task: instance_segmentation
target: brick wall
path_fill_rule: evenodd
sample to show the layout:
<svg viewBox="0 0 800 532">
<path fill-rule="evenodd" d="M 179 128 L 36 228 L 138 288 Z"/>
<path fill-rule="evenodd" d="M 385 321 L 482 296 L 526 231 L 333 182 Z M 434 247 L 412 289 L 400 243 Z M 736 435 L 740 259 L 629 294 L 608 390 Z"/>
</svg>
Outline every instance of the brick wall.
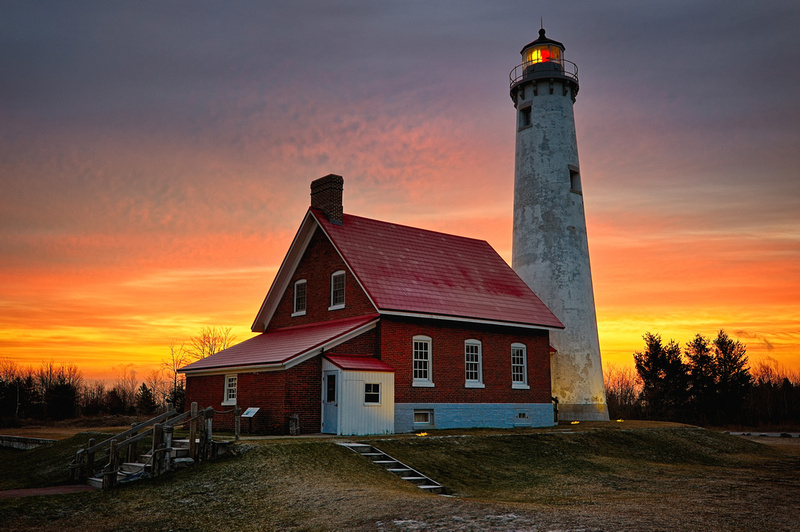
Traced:
<svg viewBox="0 0 800 532">
<path fill-rule="evenodd" d="M 321 229 L 317 228 L 284 294 L 268 327 L 270 329 L 325 321 L 375 313 L 376 310 L 346 267 L 343 261 Z M 332 311 L 328 310 L 330 304 L 331 274 L 340 270 L 345 271 L 345 308 Z M 307 303 L 306 314 L 302 316 L 292 317 L 294 282 L 306 278 Z"/>
<path fill-rule="evenodd" d="M 288 434 L 289 416 L 299 414 L 301 433 L 319 433 L 321 425 L 321 357 L 315 357 L 303 363 L 284 371 L 248 373 L 238 373 L 237 394 L 237 403 L 243 410 L 250 407 L 260 407 L 259 411 L 252 420 L 252 433 L 257 434 Z M 230 410 L 234 407 L 221 405 L 224 388 L 224 375 L 212 375 L 208 376 L 187 376 L 187 403 L 196 402 L 200 408 L 212 407 L 217 411 Z M 215 429 L 232 431 L 234 427 L 233 415 L 229 414 L 215 415 L 214 422 Z M 244 434 L 250 429 L 251 423 L 248 419 L 242 419 L 241 429 Z"/>
<path fill-rule="evenodd" d="M 477 328 L 424 320 L 402 320 L 382 318 L 380 325 L 381 360 L 395 368 L 395 403 L 551 403 L 549 337 L 547 331 L 490 327 L 482 326 Z M 432 338 L 432 378 L 435 388 L 412 387 L 412 338 L 417 335 L 423 335 Z M 469 339 L 479 340 L 482 344 L 483 388 L 465 388 L 464 342 Z M 528 379 L 529 390 L 512 389 L 511 376 L 511 344 L 519 342 L 527 345 Z"/>
</svg>

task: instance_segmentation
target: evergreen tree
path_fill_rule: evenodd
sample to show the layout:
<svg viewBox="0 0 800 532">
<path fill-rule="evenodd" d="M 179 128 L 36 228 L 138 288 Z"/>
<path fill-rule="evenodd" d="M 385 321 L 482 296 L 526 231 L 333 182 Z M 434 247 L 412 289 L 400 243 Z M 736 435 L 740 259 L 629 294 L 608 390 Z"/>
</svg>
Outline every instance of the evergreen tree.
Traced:
<svg viewBox="0 0 800 532">
<path fill-rule="evenodd" d="M 687 369 L 681 358 L 681 350 L 679 345 L 671 339 L 665 346 L 659 334 L 652 334 L 648 332 L 643 336 L 646 346 L 644 351 L 634 353 L 635 365 L 643 384 L 643 389 L 641 395 L 648 417 L 662 419 L 680 419 L 686 402 L 687 388 Z"/>
<path fill-rule="evenodd" d="M 139 413 L 148 415 L 154 412 L 157 406 L 153 393 L 147 386 L 145 383 L 142 383 L 136 394 L 136 408 Z"/>
<path fill-rule="evenodd" d="M 709 345 L 709 339 L 697 333 L 693 340 L 686 344 L 685 353 L 688 363 L 688 369 L 689 399 L 694 417 L 693 421 L 701 424 L 705 424 L 715 419 L 718 406 L 717 397 L 717 369 L 716 360 Z"/>
<path fill-rule="evenodd" d="M 713 354 L 717 371 L 717 389 L 719 420 L 724 423 L 735 421 L 740 419 L 742 403 L 752 384 L 752 379 L 749 372 L 748 362 L 745 345 L 736 340 L 732 340 L 724 330 L 720 330 L 717 337 L 713 341 Z"/>
</svg>

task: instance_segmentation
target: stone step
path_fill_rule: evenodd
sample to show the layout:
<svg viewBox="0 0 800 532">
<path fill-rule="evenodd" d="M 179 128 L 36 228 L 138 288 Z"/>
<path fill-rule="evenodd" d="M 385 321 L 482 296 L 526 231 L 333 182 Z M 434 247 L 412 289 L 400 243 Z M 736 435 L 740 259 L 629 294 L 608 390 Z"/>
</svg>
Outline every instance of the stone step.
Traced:
<svg viewBox="0 0 800 532">
<path fill-rule="evenodd" d="M 103 479 L 101 478 L 93 477 L 89 477 L 87 480 L 87 485 L 91 486 L 98 489 L 102 489 L 103 485 Z"/>
</svg>

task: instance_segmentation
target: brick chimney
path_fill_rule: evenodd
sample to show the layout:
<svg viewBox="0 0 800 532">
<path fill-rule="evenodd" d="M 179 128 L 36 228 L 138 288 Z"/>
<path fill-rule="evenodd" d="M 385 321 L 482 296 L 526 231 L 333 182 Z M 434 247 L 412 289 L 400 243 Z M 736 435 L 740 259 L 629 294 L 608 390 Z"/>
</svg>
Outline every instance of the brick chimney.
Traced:
<svg viewBox="0 0 800 532">
<path fill-rule="evenodd" d="M 328 175 L 312 181 L 311 186 L 311 207 L 322 210 L 330 222 L 337 224 L 343 224 L 343 207 L 342 203 L 343 191 L 343 177 L 335 174 Z"/>
</svg>

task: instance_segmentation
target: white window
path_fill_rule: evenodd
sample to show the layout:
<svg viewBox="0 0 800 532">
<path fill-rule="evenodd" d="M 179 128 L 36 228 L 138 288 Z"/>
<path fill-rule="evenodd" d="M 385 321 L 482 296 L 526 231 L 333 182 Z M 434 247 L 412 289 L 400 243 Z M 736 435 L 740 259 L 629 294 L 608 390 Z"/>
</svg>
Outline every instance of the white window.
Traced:
<svg viewBox="0 0 800 532">
<path fill-rule="evenodd" d="M 482 350 L 481 342 L 476 340 L 467 340 L 465 343 L 465 368 L 466 380 L 465 387 L 483 388 L 482 377 Z"/>
<path fill-rule="evenodd" d="M 336 271 L 331 276 L 331 294 L 329 310 L 337 310 L 345 307 L 345 271 Z"/>
<path fill-rule="evenodd" d="M 380 387 L 380 383 L 365 383 L 364 388 L 364 404 L 381 404 Z"/>
<path fill-rule="evenodd" d="M 224 395 L 222 405 L 235 405 L 237 402 L 237 386 L 238 376 L 234 374 L 235 375 L 226 375 L 225 380 Z"/>
<path fill-rule="evenodd" d="M 514 343 L 511 347 L 511 360 L 512 382 L 512 388 L 529 389 L 527 378 L 527 350 L 525 345 L 520 343 Z"/>
<path fill-rule="evenodd" d="M 305 315 L 306 311 L 307 297 L 307 288 L 306 279 L 296 281 L 294 285 L 293 298 L 294 303 L 293 306 L 293 312 L 292 316 L 300 316 Z"/>
<path fill-rule="evenodd" d="M 430 387 L 434 386 L 432 379 L 432 341 L 430 337 L 424 336 L 415 336 L 413 339 L 413 386 Z"/>
</svg>

